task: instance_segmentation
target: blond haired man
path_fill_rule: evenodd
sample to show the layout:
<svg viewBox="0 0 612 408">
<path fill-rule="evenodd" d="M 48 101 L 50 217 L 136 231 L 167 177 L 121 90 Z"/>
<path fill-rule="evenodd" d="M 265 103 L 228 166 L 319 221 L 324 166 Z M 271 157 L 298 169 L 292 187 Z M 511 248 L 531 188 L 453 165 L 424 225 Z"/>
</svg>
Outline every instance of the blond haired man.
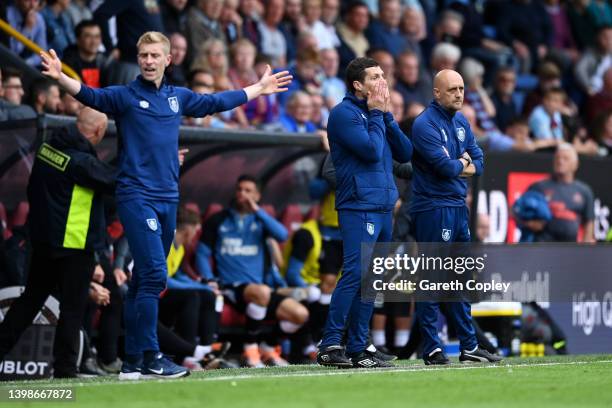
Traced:
<svg viewBox="0 0 612 408">
<path fill-rule="evenodd" d="M 44 75 L 57 80 L 63 88 L 84 104 L 114 116 L 120 139 L 119 166 L 116 191 L 117 209 L 126 234 L 135 263 L 124 312 L 126 326 L 125 361 L 119 379 L 138 379 L 142 377 L 175 378 L 189 375 L 188 371 L 165 358 L 159 351 L 156 329 L 159 295 L 165 287 L 167 273 L 166 259 L 174 234 L 179 196 L 178 189 L 179 160 L 177 155 L 179 128 L 182 116 L 199 117 L 232 109 L 262 95 L 285 91 L 292 78 L 285 72 L 272 74 L 269 66 L 258 82 L 241 90 L 210 94 L 197 94 L 185 88 L 168 85 L 164 79 L 164 71 L 171 62 L 170 43 L 167 37 L 158 32 L 147 32 L 141 36 L 137 43 L 140 74 L 137 79 L 127 85 L 93 89 L 70 78 L 61 72 L 61 63 L 54 50 L 41 54 Z"/>
</svg>

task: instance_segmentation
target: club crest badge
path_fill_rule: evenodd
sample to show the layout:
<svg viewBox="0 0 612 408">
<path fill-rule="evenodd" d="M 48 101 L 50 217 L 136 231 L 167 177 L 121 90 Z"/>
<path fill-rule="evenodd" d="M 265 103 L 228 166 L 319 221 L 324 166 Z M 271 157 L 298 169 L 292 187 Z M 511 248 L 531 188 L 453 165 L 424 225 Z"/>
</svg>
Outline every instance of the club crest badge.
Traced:
<svg viewBox="0 0 612 408">
<path fill-rule="evenodd" d="M 370 236 L 374 235 L 375 231 L 375 225 L 372 223 L 368 222 L 367 224 L 366 222 L 366 230 Z"/>
<path fill-rule="evenodd" d="M 465 129 L 462 127 L 460 127 L 456 129 L 456 131 L 457 137 L 460 142 L 464 142 L 465 140 Z"/>
<path fill-rule="evenodd" d="M 153 231 L 156 231 L 158 228 L 157 220 L 154 218 L 150 219 L 146 219 L 147 224 L 149 228 Z"/>
<path fill-rule="evenodd" d="M 450 240 L 451 236 L 451 230 L 449 229 L 443 229 L 442 232 L 442 238 L 445 242 Z"/>
<path fill-rule="evenodd" d="M 176 97 L 169 97 L 168 100 L 169 105 L 171 110 L 175 113 L 178 113 L 179 109 L 179 105 L 178 98 Z"/>
</svg>

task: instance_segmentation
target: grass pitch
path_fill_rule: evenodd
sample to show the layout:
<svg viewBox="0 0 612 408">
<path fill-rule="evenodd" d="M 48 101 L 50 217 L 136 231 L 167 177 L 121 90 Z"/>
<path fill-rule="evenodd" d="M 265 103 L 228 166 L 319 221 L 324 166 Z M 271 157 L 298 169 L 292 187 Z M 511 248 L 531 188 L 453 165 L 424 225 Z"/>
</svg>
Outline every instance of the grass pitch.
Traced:
<svg viewBox="0 0 612 408">
<path fill-rule="evenodd" d="M 459 365 L 455 360 L 452 366 L 431 368 L 423 365 L 421 361 L 399 361 L 395 369 L 359 370 L 341 370 L 316 366 L 294 366 L 283 368 L 249 369 L 234 369 L 198 372 L 184 379 L 163 381 L 149 380 L 134 382 L 120 382 L 114 377 L 85 380 L 61 380 L 5 383 L 0 385 L 4 402 L 0 402 L 0 406 L 91 407 L 147 407 L 224 407 L 270 408 L 283 407 L 343 408 L 370 407 L 380 408 L 395 407 L 470 407 L 525 407 L 534 408 L 555 407 L 612 407 L 612 355 L 594 355 L 590 356 L 563 356 L 527 359 L 511 358 L 498 365 Z M 75 392 L 76 402 L 6 402 L 6 390 L 27 387 L 71 387 Z"/>
</svg>

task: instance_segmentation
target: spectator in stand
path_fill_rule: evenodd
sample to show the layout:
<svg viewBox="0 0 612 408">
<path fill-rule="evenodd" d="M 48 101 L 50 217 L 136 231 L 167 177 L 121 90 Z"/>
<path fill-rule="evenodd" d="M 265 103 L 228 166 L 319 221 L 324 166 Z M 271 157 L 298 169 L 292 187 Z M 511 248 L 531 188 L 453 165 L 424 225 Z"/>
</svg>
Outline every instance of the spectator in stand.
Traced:
<svg viewBox="0 0 612 408">
<path fill-rule="evenodd" d="M 375 60 L 379 65 L 385 74 L 385 78 L 390 89 L 394 89 L 396 85 L 395 64 L 395 60 L 393 56 L 387 51 L 382 49 L 378 49 L 370 48 L 367 53 L 367 56 Z"/>
<path fill-rule="evenodd" d="M 102 40 L 102 36 L 100 26 L 92 20 L 83 20 L 77 25 L 75 30 L 76 36 L 76 44 L 67 48 L 64 52 L 64 62 L 74 69 L 79 75 L 84 83 L 90 87 L 99 88 L 106 84 L 108 59 L 99 50 Z"/>
<path fill-rule="evenodd" d="M 406 6 L 403 13 L 400 27 L 404 36 L 405 36 L 407 43 L 407 47 L 418 55 L 421 62 L 425 61 L 425 55 L 420 44 L 427 38 L 427 25 L 423 9 L 417 4 L 412 3 Z"/>
<path fill-rule="evenodd" d="M 178 32 L 186 36 L 187 8 L 188 0 L 162 0 L 160 3 L 160 7 L 165 33 L 168 34 Z"/>
<path fill-rule="evenodd" d="M 505 133 L 514 140 L 513 149 L 518 151 L 529 152 L 535 151 L 541 149 L 546 149 L 555 148 L 558 146 L 559 142 L 553 139 L 541 139 L 535 140 L 531 139 L 529 125 L 526 119 L 518 117 L 508 123 Z"/>
<path fill-rule="evenodd" d="M 495 73 L 494 90 L 491 99 L 494 105 L 495 111 L 495 122 L 498 128 L 504 133 L 507 127 L 510 122 L 519 117 L 519 107 L 515 97 L 516 81 L 516 73 L 514 69 L 510 67 L 502 67 Z"/>
<path fill-rule="evenodd" d="M 322 0 L 303 0 L 303 13 L 305 18 L 306 30 L 311 31 L 317 39 L 317 50 L 333 48 L 339 44 L 339 39 L 333 37 L 321 20 L 322 8 Z"/>
<path fill-rule="evenodd" d="M 367 51 L 370 47 L 369 41 L 366 37 L 365 32 L 369 24 L 369 13 L 367 5 L 361 1 L 350 2 L 344 13 L 342 21 L 337 24 L 337 31 L 340 41 L 340 46 L 338 50 L 340 57 L 340 70 L 341 76 L 343 76 L 347 66 L 354 59 L 358 57 L 365 57 Z"/>
<path fill-rule="evenodd" d="M 612 155 L 612 109 L 611 109 L 601 114 L 596 121 L 594 128 L 594 137 L 599 146 L 598 154 L 602 156 L 608 156 L 608 157 Z"/>
<path fill-rule="evenodd" d="M 324 77 L 321 88 L 322 95 L 325 99 L 325 106 L 330 109 L 342 101 L 346 93 L 346 84 L 338 76 L 339 60 L 339 56 L 335 48 L 328 49 L 324 49 L 320 51 L 322 71 L 323 71 Z"/>
<path fill-rule="evenodd" d="M 463 30 L 465 19 L 459 12 L 452 10 L 445 10 L 440 14 L 439 18 L 434 27 L 434 35 L 436 42 L 447 42 L 455 45 L 459 45 L 461 35 Z"/>
<path fill-rule="evenodd" d="M 215 81 L 213 76 L 209 71 L 203 70 L 196 70 L 191 72 L 189 82 L 191 90 L 199 94 L 210 94 L 215 92 Z M 218 129 L 223 128 L 227 128 L 227 125 L 216 115 L 206 115 L 208 116 L 196 118 L 185 117 L 183 123 L 189 126 L 197 126 Z"/>
<path fill-rule="evenodd" d="M 284 106 L 293 91 L 299 90 L 303 90 L 311 94 L 316 93 L 320 93 L 320 89 L 321 85 L 319 81 L 319 74 L 321 70 L 320 56 L 318 51 L 311 48 L 306 48 L 298 52 L 296 64 L 289 72 L 293 77 L 292 83 L 288 87 L 288 91 L 282 94 L 279 94 L 279 102 Z"/>
<path fill-rule="evenodd" d="M 204 46 L 210 40 L 217 39 L 225 44 L 225 38 L 222 27 L 219 21 L 223 8 L 223 0 L 197 0 L 195 4 L 188 10 L 187 15 L 186 29 L 187 29 L 190 59 L 196 59 L 202 54 Z"/>
<path fill-rule="evenodd" d="M 48 50 L 47 39 L 47 28 L 43 16 L 38 12 L 40 4 L 39 0 L 15 0 L 14 5 L 9 5 L 6 10 L 6 17 L 9 24 L 20 32 L 24 36 L 38 45 L 44 50 Z M 32 52 L 20 42 L 14 38 L 10 36 L 10 49 L 32 67 L 38 67 L 41 62 L 40 56 Z"/>
<path fill-rule="evenodd" d="M 475 59 L 470 57 L 465 57 L 462 61 L 459 67 L 459 71 L 463 77 L 465 82 L 465 93 L 464 98 L 466 103 L 473 107 L 476 112 L 477 117 L 477 121 L 480 127 L 486 131 L 497 130 L 494 120 L 496 113 L 495 107 L 489 96 L 484 88 L 484 74 L 485 70 L 483 65 Z"/>
<path fill-rule="evenodd" d="M 232 84 L 235 89 L 240 89 L 256 81 L 258 77 L 254 67 L 256 55 L 256 48 L 248 39 L 242 38 L 235 42 L 230 49 L 230 53 L 232 62 L 231 67 L 228 71 L 228 76 Z M 276 95 L 266 95 L 250 101 L 242 107 L 250 124 L 254 126 L 271 123 L 277 120 L 279 109 L 278 103 Z"/>
<path fill-rule="evenodd" d="M 328 34 L 332 39 L 332 44 L 334 48 L 340 47 L 340 41 L 337 34 L 335 27 L 338 19 L 340 8 L 340 0 L 323 0 L 322 3 L 321 21 L 322 21 Z"/>
<path fill-rule="evenodd" d="M 552 214 L 552 221 L 537 221 L 527 226 L 535 235 L 535 242 L 579 242 L 590 243 L 594 242 L 594 215 L 593 192 L 589 186 L 575 178 L 579 163 L 578 155 L 573 147 L 567 143 L 563 143 L 558 147 L 554 157 L 553 166 L 553 173 L 550 179 L 538 182 L 529 187 L 529 191 L 537 191 L 545 196 Z"/>
<path fill-rule="evenodd" d="M 166 81 L 170 84 L 177 86 L 186 86 L 186 78 L 183 66 L 186 57 L 188 44 L 186 39 L 180 32 L 175 32 L 169 36 L 171 47 L 171 57 L 172 55 L 171 63 L 166 72 Z"/>
<path fill-rule="evenodd" d="M 70 16 L 73 26 L 77 26 L 81 21 L 85 20 L 89 20 L 93 19 L 93 14 L 91 9 L 89 5 L 90 1 L 88 0 L 72 0 L 68 6 L 67 11 Z"/>
<path fill-rule="evenodd" d="M 319 130 L 319 134 L 326 129 L 329 116 L 329 109 L 325 105 L 323 96 L 319 94 L 314 94 L 310 96 L 312 107 L 312 112 L 310 120 L 315 126 Z"/>
<path fill-rule="evenodd" d="M 32 85 L 31 90 L 32 106 L 38 114 L 48 113 L 55 114 L 59 113 L 60 103 L 61 105 L 60 93 L 60 89 L 57 83 L 44 78 L 35 81 Z"/>
<path fill-rule="evenodd" d="M 538 78 L 539 80 L 537 88 L 533 90 L 527 95 L 523 108 L 523 116 L 529 116 L 535 107 L 541 104 L 545 92 L 549 89 L 562 87 L 561 71 L 557 64 L 551 61 L 545 61 L 538 68 Z M 577 107 L 568 97 L 561 108 L 561 112 L 565 115 L 571 117 L 577 115 Z"/>
<path fill-rule="evenodd" d="M 567 11 L 566 6 L 558 0 L 545 0 L 544 3 L 552 25 L 552 39 L 550 52 L 552 56 L 560 61 L 564 71 L 571 67 L 580 57 L 580 53 L 576 46 L 572 32 L 570 22 Z"/>
<path fill-rule="evenodd" d="M 21 74 L 19 71 L 7 68 L 0 71 L 0 121 L 10 120 L 31 119 L 36 117 L 36 112 L 29 106 L 21 104 L 23 98 L 24 92 L 21 80 Z"/>
<path fill-rule="evenodd" d="M 571 27 L 573 36 L 577 44 L 578 50 L 584 50 L 594 45 L 596 34 L 596 30 L 587 11 L 587 6 L 590 4 L 591 0 L 570 0 L 567 5 L 567 12 Z"/>
<path fill-rule="evenodd" d="M 458 63 L 461 58 L 461 50 L 455 45 L 448 43 L 438 43 L 433 49 L 431 55 L 431 71 L 432 77 L 440 71 L 446 69 L 455 70 Z"/>
<path fill-rule="evenodd" d="M 565 95 L 564 91 L 560 88 L 552 88 L 545 91 L 541 105 L 539 105 L 534 109 L 529 118 L 529 126 L 533 136 L 537 139 L 553 139 L 559 141 L 564 141 L 564 132 L 561 111 Z"/>
<path fill-rule="evenodd" d="M 612 25 L 606 26 L 600 28 L 597 35 L 597 43 L 596 48 L 591 48 L 584 53 L 578 62 L 575 68 L 575 75 L 579 84 L 588 95 L 594 95 L 602 89 L 603 85 L 603 77 L 605 72 L 612 67 Z"/>
<path fill-rule="evenodd" d="M 200 45 L 200 51 L 192 63 L 191 70 L 196 70 L 201 69 L 210 71 L 213 75 L 216 82 L 222 77 L 227 76 L 228 64 L 227 47 L 223 41 L 215 38 L 210 38 Z"/>
<path fill-rule="evenodd" d="M 71 0 L 46 0 L 46 7 L 40 12 L 45 20 L 47 31 L 47 42 L 49 47 L 55 50 L 58 56 L 62 57 L 64 49 L 76 42 L 73 23 L 67 10 Z"/>
<path fill-rule="evenodd" d="M 474 135 L 478 143 L 489 151 L 508 151 L 514 148 L 515 143 L 513 139 L 508 136 L 503 134 L 495 127 L 488 129 L 482 128 L 478 122 L 477 111 L 470 105 L 464 104 L 461 112 L 467 120 Z"/>
<path fill-rule="evenodd" d="M 280 25 L 280 29 L 284 35 L 287 46 L 287 52 L 286 59 L 287 63 L 295 60 L 297 52 L 292 46 L 297 43 L 298 36 L 305 30 L 305 20 L 302 14 L 302 0 L 286 0 L 285 5 L 285 12 L 283 20 Z"/>
<path fill-rule="evenodd" d="M 425 71 L 421 71 L 418 56 L 410 51 L 406 51 L 397 58 L 397 81 L 395 88 L 402 96 L 406 106 L 413 102 L 417 102 L 426 106 L 433 98 L 431 80 Z"/>
<path fill-rule="evenodd" d="M 497 22 L 497 33 L 499 40 L 513 49 L 521 64 L 521 68 L 523 72 L 531 72 L 547 54 L 551 44 L 552 32 L 552 26 L 548 15 L 542 4 L 538 1 L 534 0 L 511 0 L 503 5 L 500 11 L 500 16 Z"/>
<path fill-rule="evenodd" d="M 390 90 L 390 98 L 391 108 L 390 112 L 392 113 L 395 120 L 399 123 L 401 123 L 405 116 L 404 111 L 405 113 L 405 105 L 404 100 L 402 96 L 399 92 L 395 90 Z"/>
<path fill-rule="evenodd" d="M 592 22 L 596 29 L 606 26 L 612 25 L 612 8 L 609 3 L 604 0 L 591 0 L 587 7 L 587 12 Z"/>
<path fill-rule="evenodd" d="M 402 6 L 399 0 L 380 0 L 379 5 L 380 9 L 379 18 L 370 22 L 366 32 L 367 38 L 371 47 L 384 49 L 390 52 L 394 57 L 398 57 L 405 49 L 407 45 L 406 39 L 399 29 L 402 15 Z"/>
<path fill-rule="evenodd" d="M 275 68 L 285 67 L 287 63 L 287 43 L 285 37 L 280 29 L 280 24 L 282 20 L 285 8 L 285 4 L 284 0 L 267 0 L 266 7 L 263 15 L 263 19 L 259 22 L 260 44 L 259 44 L 261 53 L 271 59 L 271 65 Z"/>
<path fill-rule="evenodd" d="M 313 106 L 311 98 L 306 92 L 300 91 L 295 91 L 290 97 L 287 103 L 286 112 L 281 115 L 279 122 L 283 129 L 288 132 L 303 133 L 309 133 L 314 132 L 318 129 L 315 124 L 311 122 L 313 110 Z"/>
<path fill-rule="evenodd" d="M 242 20 L 242 26 L 241 28 L 242 36 L 250 40 L 254 44 L 258 45 L 261 39 L 258 27 L 261 20 L 261 16 L 263 15 L 263 5 L 257 0 L 239 0 L 239 9 Z"/>
<path fill-rule="evenodd" d="M 600 92 L 589 97 L 586 110 L 586 116 L 588 122 L 591 126 L 598 116 L 605 112 L 612 110 L 612 66 L 605 73 L 603 79 L 603 86 Z"/>
<path fill-rule="evenodd" d="M 94 19 L 102 29 L 103 42 L 105 48 L 117 62 L 110 71 L 108 83 L 113 85 L 126 84 L 132 81 L 141 73 L 137 63 L 137 42 L 141 35 L 148 31 L 156 31 L 163 32 L 163 24 L 158 0 L 106 0 L 94 11 Z M 109 21 L 112 17 L 116 18 L 117 45 L 113 44 L 109 30 Z"/>
</svg>

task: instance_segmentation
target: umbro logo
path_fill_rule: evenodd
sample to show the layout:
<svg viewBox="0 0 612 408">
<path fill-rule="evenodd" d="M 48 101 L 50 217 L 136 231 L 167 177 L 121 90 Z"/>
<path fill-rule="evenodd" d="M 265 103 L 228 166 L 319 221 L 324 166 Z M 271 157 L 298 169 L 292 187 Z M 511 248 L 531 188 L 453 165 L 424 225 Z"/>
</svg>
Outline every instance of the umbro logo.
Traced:
<svg viewBox="0 0 612 408">
<path fill-rule="evenodd" d="M 358 365 L 366 367 L 372 367 L 378 364 L 374 361 L 368 358 L 367 358 L 357 362 Z"/>
</svg>

